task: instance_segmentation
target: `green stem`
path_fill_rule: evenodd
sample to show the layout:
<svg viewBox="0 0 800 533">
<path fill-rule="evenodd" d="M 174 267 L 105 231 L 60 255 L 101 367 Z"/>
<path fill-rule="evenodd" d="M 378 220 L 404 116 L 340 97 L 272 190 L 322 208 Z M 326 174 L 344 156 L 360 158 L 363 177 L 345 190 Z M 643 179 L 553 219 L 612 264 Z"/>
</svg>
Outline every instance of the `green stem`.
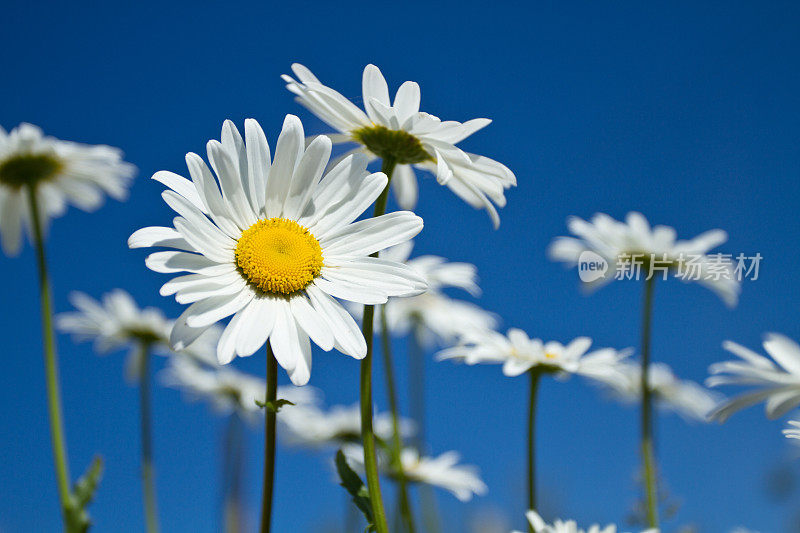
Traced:
<svg viewBox="0 0 800 533">
<path fill-rule="evenodd" d="M 653 528 L 658 528 L 658 507 L 653 438 L 652 403 L 652 396 L 649 381 L 651 321 L 655 276 L 652 276 L 645 281 L 642 324 L 641 373 L 642 409 L 641 414 L 641 448 L 646 495 L 646 511 L 648 527 Z"/>
<path fill-rule="evenodd" d="M 278 365 L 269 342 L 267 346 L 266 379 L 265 418 L 265 434 L 263 491 L 260 533 L 269 533 L 271 529 L 271 522 L 275 466 L 275 455 L 276 411 L 269 407 L 274 406 L 277 398 L 277 371 Z"/>
<path fill-rule="evenodd" d="M 536 445 L 535 441 L 536 411 L 538 387 L 541 374 L 538 369 L 533 368 L 529 371 L 530 383 L 527 437 L 527 452 L 528 470 L 527 474 L 528 502 L 528 510 L 537 510 L 536 497 Z M 529 531 L 533 533 L 533 527 L 529 524 Z"/>
<path fill-rule="evenodd" d="M 59 499 L 66 530 L 70 530 L 68 515 L 72 506 L 66 445 L 64 433 L 58 365 L 52 321 L 52 299 L 44 246 L 43 232 L 35 189 L 31 187 L 26 187 L 31 215 L 34 243 L 36 248 L 40 290 L 43 344 L 48 406 L 51 438 Z"/>
<path fill-rule="evenodd" d="M 387 392 L 392 420 L 392 438 L 394 461 L 398 476 L 398 494 L 400 515 L 405 529 L 410 533 L 415 533 L 413 514 L 408 493 L 407 480 L 403 468 L 401 457 L 403 447 L 400 432 L 399 413 L 391 347 L 391 340 L 387 318 L 386 305 L 381 305 L 380 310 L 381 333 L 383 361 L 385 369 L 387 388 Z"/>
<path fill-rule="evenodd" d="M 366 354 L 361 363 L 360 374 L 360 406 L 362 441 L 364 450 L 364 457 L 365 471 L 369 495 L 371 501 L 375 523 L 377 533 L 389 533 L 381 492 L 375 447 L 375 439 L 373 431 L 372 370 L 374 311 L 374 305 L 364 305 L 362 330 L 367 346 Z M 385 214 L 391 178 L 397 162 L 392 159 L 383 158 L 382 169 L 389 179 L 385 188 L 376 201 L 373 214 L 373 218 Z"/>
<path fill-rule="evenodd" d="M 419 319 L 415 318 L 412 322 L 412 328 L 409 338 L 408 358 L 409 364 L 409 392 L 411 417 L 417 428 L 414 444 L 420 454 L 424 454 L 426 450 L 425 411 L 425 362 L 422 341 L 423 327 Z M 441 526 L 435 492 L 430 485 L 423 484 L 418 487 L 420 497 L 423 521 L 427 533 L 437 533 L 441 531 Z"/>
<path fill-rule="evenodd" d="M 140 372 L 139 381 L 140 399 L 142 470 L 143 493 L 144 507 L 146 522 L 146 529 L 148 533 L 158 533 L 159 529 L 157 507 L 157 502 L 155 485 L 152 437 L 152 426 L 150 382 L 150 352 L 148 343 L 142 342 L 140 346 Z"/>
<path fill-rule="evenodd" d="M 235 411 L 229 417 L 225 434 L 224 455 L 223 492 L 224 533 L 240 533 L 242 529 L 242 515 L 241 484 L 243 460 L 243 439 L 241 419 Z"/>
</svg>

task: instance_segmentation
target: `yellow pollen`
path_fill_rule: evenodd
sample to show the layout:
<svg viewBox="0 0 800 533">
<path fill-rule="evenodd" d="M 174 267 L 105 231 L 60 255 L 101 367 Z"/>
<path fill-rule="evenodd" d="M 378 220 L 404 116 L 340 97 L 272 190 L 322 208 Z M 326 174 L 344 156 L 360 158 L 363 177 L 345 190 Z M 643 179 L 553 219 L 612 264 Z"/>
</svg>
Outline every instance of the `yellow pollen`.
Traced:
<svg viewBox="0 0 800 533">
<path fill-rule="evenodd" d="M 242 233 L 235 250 L 236 263 L 244 276 L 252 285 L 267 293 L 287 295 L 303 289 L 309 285 L 320 273 L 323 263 L 322 249 L 318 241 L 307 229 L 293 220 L 281 218 L 273 218 L 266 220 L 260 220 Z"/>
<path fill-rule="evenodd" d="M 557 358 L 557 356 L 556 354 L 547 352 L 546 354 L 545 352 L 545 357 L 549 359 L 553 359 Z"/>
</svg>

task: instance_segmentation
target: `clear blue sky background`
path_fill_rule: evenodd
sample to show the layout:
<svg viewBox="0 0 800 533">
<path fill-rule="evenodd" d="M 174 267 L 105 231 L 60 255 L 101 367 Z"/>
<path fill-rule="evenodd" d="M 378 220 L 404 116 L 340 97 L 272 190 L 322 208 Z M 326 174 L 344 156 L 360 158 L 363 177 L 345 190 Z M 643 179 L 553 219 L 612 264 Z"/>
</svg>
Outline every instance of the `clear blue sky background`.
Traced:
<svg viewBox="0 0 800 533">
<path fill-rule="evenodd" d="M 217 137 L 223 119 L 258 118 L 273 144 L 285 113 L 298 113 L 310 134 L 329 129 L 294 103 L 279 78 L 297 60 L 309 66 L 321 79 L 358 102 L 362 67 L 370 61 L 381 67 L 393 89 L 408 78 L 421 84 L 424 110 L 449 119 L 492 118 L 495 123 L 463 143 L 466 149 L 496 158 L 515 170 L 520 186 L 509 193 L 500 231 L 493 231 L 486 215 L 465 205 L 429 178 L 422 183 L 419 210 L 426 223 L 416 249 L 478 264 L 484 293 L 480 303 L 536 336 L 564 341 L 587 334 L 602 346 L 626 347 L 638 344 L 640 285 L 618 282 L 587 298 L 579 293 L 577 274 L 547 260 L 544 250 L 552 238 L 565 232 L 565 217 L 642 210 L 652 222 L 674 225 L 685 238 L 718 226 L 730 232 L 726 252 L 764 255 L 760 280 L 745 283 L 740 305 L 731 312 L 707 289 L 674 281 L 657 287 L 653 353 L 688 378 L 704 380 L 708 365 L 729 356 L 720 347 L 725 338 L 758 348 L 763 332 L 775 330 L 799 339 L 799 181 L 800 7 L 794 2 L 650 2 L 489 3 L 449 2 L 380 4 L 372 2 L 324 3 L 8 3 L 2 18 L 0 123 L 7 129 L 27 120 L 60 138 L 119 146 L 140 170 L 128 203 L 112 202 L 93 215 L 73 209 L 55 223 L 48 243 L 57 311 L 68 311 L 67 293 L 76 288 L 97 296 L 117 286 L 130 290 L 141 304 L 158 305 L 175 317 L 181 307 L 156 293 L 166 277 L 144 269 L 144 252 L 127 250 L 127 235 L 141 226 L 167 223 L 173 216 L 158 196 L 163 186 L 147 179 L 160 168 L 186 174 L 183 156 Z M 665 531 L 690 523 L 709 533 L 744 525 L 765 532 L 787 531 L 800 503 L 790 475 L 780 498 L 767 492 L 770 471 L 797 473 L 798 467 L 778 422 L 767 421 L 760 406 L 737 415 L 724 426 L 689 424 L 671 414 L 658 421 L 659 453 L 666 481 L 682 507 Z M 0 375 L 0 532 L 56 531 L 59 523 L 47 424 L 34 258 L 30 245 L 18 259 L 1 258 L 3 371 Z M 606 400 L 584 381 L 545 382 L 541 402 L 541 486 L 547 512 L 588 522 L 622 521 L 636 497 L 637 412 Z M 434 451 L 459 450 L 466 461 L 480 465 L 490 494 L 463 506 L 446 493 L 438 498 L 453 533 L 482 508 L 498 508 L 517 527 L 522 527 L 526 380 L 505 378 L 496 367 L 466 367 L 429 361 L 430 442 Z M 59 337 L 66 423 L 74 476 L 100 451 L 108 466 L 92 512 L 99 532 L 143 529 L 138 472 L 137 394 L 122 381 L 122 354 L 102 358 Z M 202 404 L 187 405 L 175 390 L 155 390 L 155 432 L 163 531 L 216 531 L 221 422 Z M 345 498 L 334 482 L 326 457 L 280 448 L 275 519 L 278 532 L 315 531 L 341 516 Z M 356 402 L 358 364 L 341 354 L 315 354 L 312 382 L 332 403 Z M 260 429 L 250 432 L 247 480 L 248 517 L 254 525 L 260 491 Z M 263 355 L 237 362 L 240 368 L 263 374 Z M 406 369 L 402 345 L 398 343 L 400 374 Z M 381 385 L 375 396 L 385 406 Z"/>
</svg>

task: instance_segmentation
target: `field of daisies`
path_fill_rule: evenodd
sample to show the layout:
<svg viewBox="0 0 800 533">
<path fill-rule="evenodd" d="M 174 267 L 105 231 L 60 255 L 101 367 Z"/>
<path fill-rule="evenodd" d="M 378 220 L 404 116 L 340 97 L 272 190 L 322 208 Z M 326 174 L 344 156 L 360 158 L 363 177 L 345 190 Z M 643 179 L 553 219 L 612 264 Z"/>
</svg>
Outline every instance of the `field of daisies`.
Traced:
<svg viewBox="0 0 800 533">
<path fill-rule="evenodd" d="M 0 531 L 145 531 L 454 533 L 778 532 L 800 530 L 800 330 L 797 326 L 798 201 L 797 76 L 784 70 L 800 51 L 791 23 L 800 13 L 736 8 L 724 20 L 700 11 L 679 19 L 685 40 L 673 51 L 665 13 L 588 8 L 581 16 L 542 8 L 536 27 L 549 37 L 540 43 L 511 16 L 468 10 L 457 17 L 466 26 L 485 16 L 492 23 L 479 44 L 458 40 L 473 56 L 430 34 L 410 48 L 437 56 L 409 62 L 399 40 L 372 54 L 328 54 L 322 41 L 294 48 L 283 40 L 286 5 L 270 23 L 277 52 L 248 51 L 248 68 L 223 66 L 233 43 L 206 48 L 213 38 L 179 26 L 178 34 L 209 52 L 206 70 L 181 46 L 111 47 L 134 65 L 147 57 L 141 76 L 98 74 L 89 90 L 66 83 L 67 107 L 41 102 L 40 89 L 14 91 L 18 109 L 0 115 L 0 271 L 5 275 L 3 411 L 0 433 Z M 48 61 L 55 64 L 108 34 L 88 18 L 86 44 L 72 42 Z M 604 43 L 605 25 L 629 16 L 622 43 Z M 167 31 L 141 13 L 127 13 L 156 36 Z M 580 25 L 570 41 L 551 26 L 564 19 Z M 219 14 L 200 8 L 197 23 L 206 28 Z M 484 54 L 489 35 L 509 56 Z M 771 29 L 731 29 L 756 18 Z M 3 59 L 10 71 L 28 72 L 16 59 Z M 234 38 L 258 44 L 256 32 Z M 357 31 L 341 40 L 365 42 Z M 57 8 L 43 23 L 56 24 Z"/>
</svg>

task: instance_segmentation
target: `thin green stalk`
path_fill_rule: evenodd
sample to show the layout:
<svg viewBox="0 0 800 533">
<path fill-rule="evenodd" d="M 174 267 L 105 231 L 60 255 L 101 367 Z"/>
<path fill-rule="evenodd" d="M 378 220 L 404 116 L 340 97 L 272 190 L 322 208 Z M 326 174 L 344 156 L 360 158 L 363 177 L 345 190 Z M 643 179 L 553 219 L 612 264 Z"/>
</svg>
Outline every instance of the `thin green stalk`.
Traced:
<svg viewBox="0 0 800 533">
<path fill-rule="evenodd" d="M 390 335 L 387 318 L 386 305 L 382 305 L 380 311 L 382 350 L 387 386 L 387 392 L 392 420 L 392 438 L 393 458 L 398 475 L 398 489 L 399 511 L 403 526 L 409 533 L 415 533 L 413 513 L 408 493 L 407 480 L 403 468 L 401 457 L 403 447 L 400 433 L 397 395 L 394 374 Z"/>
<path fill-rule="evenodd" d="M 36 250 L 39 277 L 44 357 L 50 430 L 58 492 L 65 529 L 70 530 L 68 514 L 71 507 L 70 479 L 63 423 L 58 365 L 52 321 L 52 299 L 44 246 L 43 232 L 35 189 L 29 186 L 27 190 L 32 222 L 34 242 Z"/>
<path fill-rule="evenodd" d="M 364 305 L 362 330 L 367 346 L 367 352 L 361 363 L 360 374 L 360 406 L 362 441 L 364 450 L 364 460 L 367 483 L 377 533 L 389 533 L 381 492 L 375 447 L 375 439 L 373 429 L 372 372 L 374 305 Z M 393 159 L 383 158 L 382 169 L 389 179 L 385 188 L 375 203 L 373 218 L 385 214 L 389 191 L 389 185 L 396 163 Z M 378 257 L 376 252 L 373 256 Z"/>
<path fill-rule="evenodd" d="M 243 452 L 244 438 L 242 428 L 242 422 L 238 414 L 234 412 L 228 418 L 224 442 L 223 499 L 223 521 L 225 533 L 240 533 L 242 529 L 242 512 L 241 485 L 243 461 Z"/>
<path fill-rule="evenodd" d="M 651 321 L 655 276 L 652 276 L 645 281 L 642 324 L 641 373 L 642 408 L 641 415 L 641 448 L 646 496 L 646 511 L 648 527 L 653 528 L 658 528 L 658 507 L 653 438 L 652 403 L 652 397 L 649 380 Z"/>
<path fill-rule="evenodd" d="M 274 408 L 277 397 L 277 361 L 274 356 L 271 346 L 268 340 L 267 347 L 266 378 L 265 419 L 265 438 L 263 490 L 261 524 L 260 529 L 261 533 L 269 533 L 271 529 L 271 521 L 273 497 L 276 447 L 275 443 L 276 415 Z"/>
<path fill-rule="evenodd" d="M 152 422 L 150 394 L 150 347 L 148 342 L 142 342 L 139 347 L 140 351 L 139 355 L 140 371 L 139 381 L 140 401 L 142 468 L 143 496 L 147 533 L 158 533 L 159 529 L 154 471 L 152 436 Z"/>
<path fill-rule="evenodd" d="M 422 344 L 422 325 L 419 319 L 414 319 L 412 323 L 412 330 L 409 336 L 408 358 L 409 362 L 409 384 L 410 410 L 412 419 L 415 423 L 417 430 L 414 442 L 415 446 L 422 455 L 426 452 L 425 410 L 425 356 Z M 426 533 L 437 533 L 442 531 L 435 492 L 430 485 L 423 484 L 418 487 L 421 504 L 422 516 Z"/>
<path fill-rule="evenodd" d="M 536 447 L 535 438 L 536 416 L 537 397 L 538 389 L 541 373 L 538 369 L 533 368 L 529 372 L 530 384 L 528 418 L 527 437 L 527 455 L 528 465 L 527 478 L 528 500 L 528 510 L 537 510 L 536 497 Z M 533 527 L 529 524 L 529 532 L 533 533 Z"/>
</svg>

